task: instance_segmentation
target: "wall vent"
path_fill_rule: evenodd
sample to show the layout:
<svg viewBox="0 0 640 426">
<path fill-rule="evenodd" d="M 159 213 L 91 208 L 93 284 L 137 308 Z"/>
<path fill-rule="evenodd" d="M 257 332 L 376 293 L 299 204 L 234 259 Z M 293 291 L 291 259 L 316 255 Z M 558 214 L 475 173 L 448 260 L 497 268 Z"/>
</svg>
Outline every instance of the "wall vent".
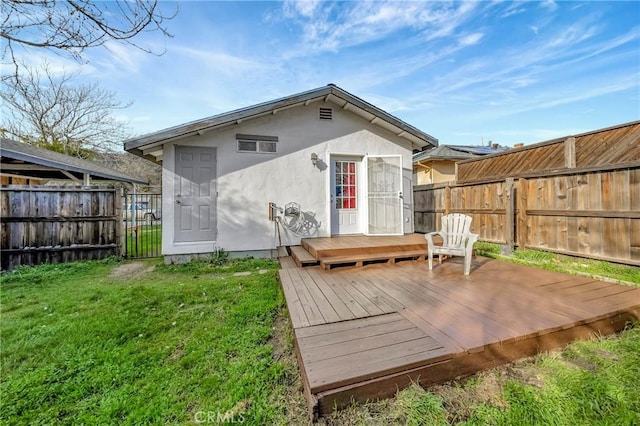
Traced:
<svg viewBox="0 0 640 426">
<path fill-rule="evenodd" d="M 332 120 L 332 108 L 324 108 L 320 107 L 319 110 L 319 119 L 324 120 Z"/>
</svg>

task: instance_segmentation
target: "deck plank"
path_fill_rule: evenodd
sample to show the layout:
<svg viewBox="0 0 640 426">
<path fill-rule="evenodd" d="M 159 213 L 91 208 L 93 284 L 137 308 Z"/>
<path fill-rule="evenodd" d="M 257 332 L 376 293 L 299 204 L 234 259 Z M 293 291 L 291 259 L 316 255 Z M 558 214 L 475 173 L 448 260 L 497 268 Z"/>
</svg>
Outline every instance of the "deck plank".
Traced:
<svg viewBox="0 0 640 426">
<path fill-rule="evenodd" d="M 296 330 L 296 335 L 301 338 L 324 335 L 339 332 L 346 330 L 351 330 L 358 327 L 362 327 L 398 321 L 402 319 L 399 313 L 388 314 L 370 317 L 358 318 L 357 321 L 346 321 L 335 323 L 326 324 L 306 327 Z"/>
<path fill-rule="evenodd" d="M 396 320 L 377 324 L 363 324 L 357 321 L 348 322 L 351 327 L 338 331 L 299 338 L 299 344 L 301 348 L 311 349 L 347 343 L 370 336 L 383 336 L 388 333 L 400 331 L 415 327 L 400 316 Z"/>
<path fill-rule="evenodd" d="M 338 330 L 333 332 L 299 339 L 300 347 L 312 391 L 317 392 L 329 388 L 356 382 L 365 377 L 369 378 L 403 369 L 408 364 L 418 364 L 434 362 L 452 356 L 446 348 L 436 340 L 398 314 L 386 314 L 383 322 L 379 316 L 376 324 L 368 324 L 366 319 L 349 321 Z M 332 326 L 332 324 L 313 327 L 319 329 Z"/>
<path fill-rule="evenodd" d="M 521 336 L 525 335 L 531 332 L 549 331 L 557 327 L 564 327 L 584 317 L 587 312 L 582 309 L 565 304 L 553 299 L 542 299 L 533 289 L 523 286 L 503 286 L 498 294 L 489 290 L 485 283 L 464 281 L 456 283 L 434 282 L 430 283 L 418 282 L 428 292 L 435 292 L 447 297 L 454 303 L 462 304 L 472 310 L 497 322 L 502 322 L 506 314 L 511 318 L 507 326 Z M 531 309 L 544 310 L 543 322 L 532 321 Z M 540 317 L 536 315 L 532 318 Z"/>
<path fill-rule="evenodd" d="M 339 275 L 333 275 L 325 274 L 324 276 L 325 282 L 334 293 L 341 298 L 342 301 L 352 313 L 355 318 L 360 318 L 370 316 L 369 312 L 354 298 L 340 282 L 336 281 L 336 277 Z"/>
<path fill-rule="evenodd" d="M 377 305 L 374 300 L 369 299 L 366 295 L 359 291 L 357 287 L 352 284 L 349 279 L 348 280 L 344 274 L 337 274 L 330 276 L 336 284 L 342 286 L 346 292 L 364 308 L 370 316 L 380 315 L 386 313 L 382 308 L 383 307 Z"/>
<path fill-rule="evenodd" d="M 315 301 L 309 291 L 303 279 L 300 274 L 299 269 L 292 269 L 288 271 L 289 273 L 291 283 L 296 289 L 298 298 L 310 325 L 323 324 L 325 320 Z"/>
<path fill-rule="evenodd" d="M 308 292 L 308 293 L 315 303 L 323 319 L 323 323 L 342 321 L 342 317 L 339 315 L 331 302 L 321 290 L 315 280 L 311 275 L 307 269 L 299 269 L 298 273 Z"/>
<path fill-rule="evenodd" d="M 340 321 L 358 318 L 354 314 L 344 302 L 342 298 L 336 292 L 332 286 L 327 282 L 326 277 L 317 270 L 313 269 L 310 269 L 306 271 L 309 277 L 314 280 L 319 289 L 338 315 Z"/>
<path fill-rule="evenodd" d="M 279 274 L 280 280 L 287 303 L 290 318 L 294 329 L 309 326 L 310 324 L 296 290 L 290 275 L 290 269 L 280 269 Z"/>
<path fill-rule="evenodd" d="M 353 400 L 362 401 L 395 394 L 396 390 L 418 380 L 422 383 L 438 383 L 546 350 L 557 348 L 575 339 L 619 331 L 632 319 L 640 319 L 640 289 L 549 271 L 476 257 L 469 276 L 463 276 L 461 258 L 448 259 L 429 272 L 425 262 L 408 262 L 324 271 L 320 267 L 287 269 L 292 263 L 285 256 L 279 275 L 294 330 L 295 346 L 306 396 L 312 409 L 325 413 L 335 406 L 341 407 Z M 355 246 L 374 252 L 392 242 L 407 243 L 402 237 L 375 239 L 354 236 L 328 239 L 312 243 L 317 250 L 348 250 Z M 408 240 L 416 242 L 420 239 L 414 235 Z"/>
<path fill-rule="evenodd" d="M 434 363 L 451 357 L 435 340 L 428 336 L 422 338 L 357 353 L 308 364 L 309 379 L 311 388 L 314 393 L 334 387 L 339 387 L 403 370 L 408 367 L 427 364 L 430 362 Z"/>
</svg>

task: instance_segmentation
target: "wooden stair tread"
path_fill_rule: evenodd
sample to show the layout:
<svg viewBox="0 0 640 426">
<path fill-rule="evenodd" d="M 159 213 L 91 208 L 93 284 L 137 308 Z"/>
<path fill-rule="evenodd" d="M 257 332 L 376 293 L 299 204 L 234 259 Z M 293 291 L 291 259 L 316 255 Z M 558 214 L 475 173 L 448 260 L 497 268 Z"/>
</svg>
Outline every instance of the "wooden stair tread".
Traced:
<svg viewBox="0 0 640 426">
<path fill-rule="evenodd" d="M 376 254 L 392 252 L 403 250 L 409 251 L 414 250 L 427 250 L 427 244 L 426 240 L 422 234 L 411 234 L 400 236 L 348 236 L 305 238 L 301 239 L 301 245 L 313 256 L 317 259 L 350 255 L 354 253 L 365 253 Z"/>
<path fill-rule="evenodd" d="M 291 246 L 290 248 L 292 257 L 296 262 L 299 266 L 306 265 L 314 265 L 318 264 L 318 260 L 314 257 L 306 250 L 300 246 Z"/>
</svg>

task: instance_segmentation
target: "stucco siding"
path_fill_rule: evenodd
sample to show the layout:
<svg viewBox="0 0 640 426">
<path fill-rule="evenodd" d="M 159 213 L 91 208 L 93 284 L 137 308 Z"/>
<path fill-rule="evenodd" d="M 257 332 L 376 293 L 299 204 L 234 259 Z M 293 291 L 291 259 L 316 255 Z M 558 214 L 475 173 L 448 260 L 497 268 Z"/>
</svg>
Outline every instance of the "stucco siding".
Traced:
<svg viewBox="0 0 640 426">
<path fill-rule="evenodd" d="M 300 237 L 281 227 L 279 240 L 275 223 L 268 220 L 268 205 L 271 201 L 282 207 L 288 202 L 298 202 L 303 210 L 315 213 L 315 219 L 320 223 L 317 236 L 330 236 L 329 176 L 331 155 L 401 155 L 403 160 L 403 190 L 405 206 L 404 232 L 413 232 L 412 198 L 412 156 L 409 142 L 396 136 L 333 104 L 319 104 L 333 109 L 333 121 L 318 120 L 318 102 L 308 106 L 289 109 L 270 116 L 244 122 L 226 129 L 186 138 L 178 142 L 165 144 L 163 160 L 163 211 L 172 213 L 163 217 L 163 255 L 211 252 L 216 246 L 230 252 L 273 249 L 280 244 L 299 244 Z M 173 243 L 174 226 L 173 221 L 175 174 L 175 145 L 200 146 L 215 146 L 217 150 L 217 241 L 202 243 Z M 249 153 L 237 152 L 236 137 L 238 133 L 278 137 L 277 154 Z M 311 161 L 311 153 L 318 154 L 320 162 L 314 167 Z"/>
</svg>

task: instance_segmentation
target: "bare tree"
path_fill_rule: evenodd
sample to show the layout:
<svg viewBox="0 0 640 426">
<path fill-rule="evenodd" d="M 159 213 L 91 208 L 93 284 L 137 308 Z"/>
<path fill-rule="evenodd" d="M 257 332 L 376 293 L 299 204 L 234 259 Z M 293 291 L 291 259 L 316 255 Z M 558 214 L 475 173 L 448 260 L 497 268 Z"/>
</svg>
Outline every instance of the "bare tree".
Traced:
<svg viewBox="0 0 640 426">
<path fill-rule="evenodd" d="M 160 165 L 127 152 L 105 152 L 96 161 L 108 167 L 118 170 L 123 173 L 140 178 L 142 180 L 149 182 L 149 186 L 142 189 L 161 188 L 162 167 Z"/>
<path fill-rule="evenodd" d="M 2 110 L 2 132 L 4 136 L 66 154 L 83 158 L 90 157 L 97 153 L 121 148 L 120 142 L 128 136 L 127 125 L 113 116 L 116 111 L 130 106 L 117 101 L 114 93 L 100 88 L 97 83 L 74 85 L 73 81 L 74 75 L 65 74 L 58 76 L 52 73 L 46 63 L 39 69 L 27 69 L 20 78 L 15 77 L 3 80 L 0 96 L 3 101 Z"/>
<path fill-rule="evenodd" d="M 174 17 L 178 10 L 166 16 L 159 9 L 157 0 L 118 0 L 104 1 L 80 0 L 1 0 L 0 5 L 1 18 L 0 36 L 4 42 L 3 60 L 9 57 L 11 62 L 18 68 L 18 61 L 14 50 L 15 46 L 42 48 L 48 49 L 80 59 L 86 48 L 101 46 L 111 40 L 123 41 L 148 52 L 152 51 L 135 44 L 133 40 L 141 33 L 151 31 L 158 31 L 166 36 L 170 36 L 165 26 L 165 21 Z"/>
</svg>

